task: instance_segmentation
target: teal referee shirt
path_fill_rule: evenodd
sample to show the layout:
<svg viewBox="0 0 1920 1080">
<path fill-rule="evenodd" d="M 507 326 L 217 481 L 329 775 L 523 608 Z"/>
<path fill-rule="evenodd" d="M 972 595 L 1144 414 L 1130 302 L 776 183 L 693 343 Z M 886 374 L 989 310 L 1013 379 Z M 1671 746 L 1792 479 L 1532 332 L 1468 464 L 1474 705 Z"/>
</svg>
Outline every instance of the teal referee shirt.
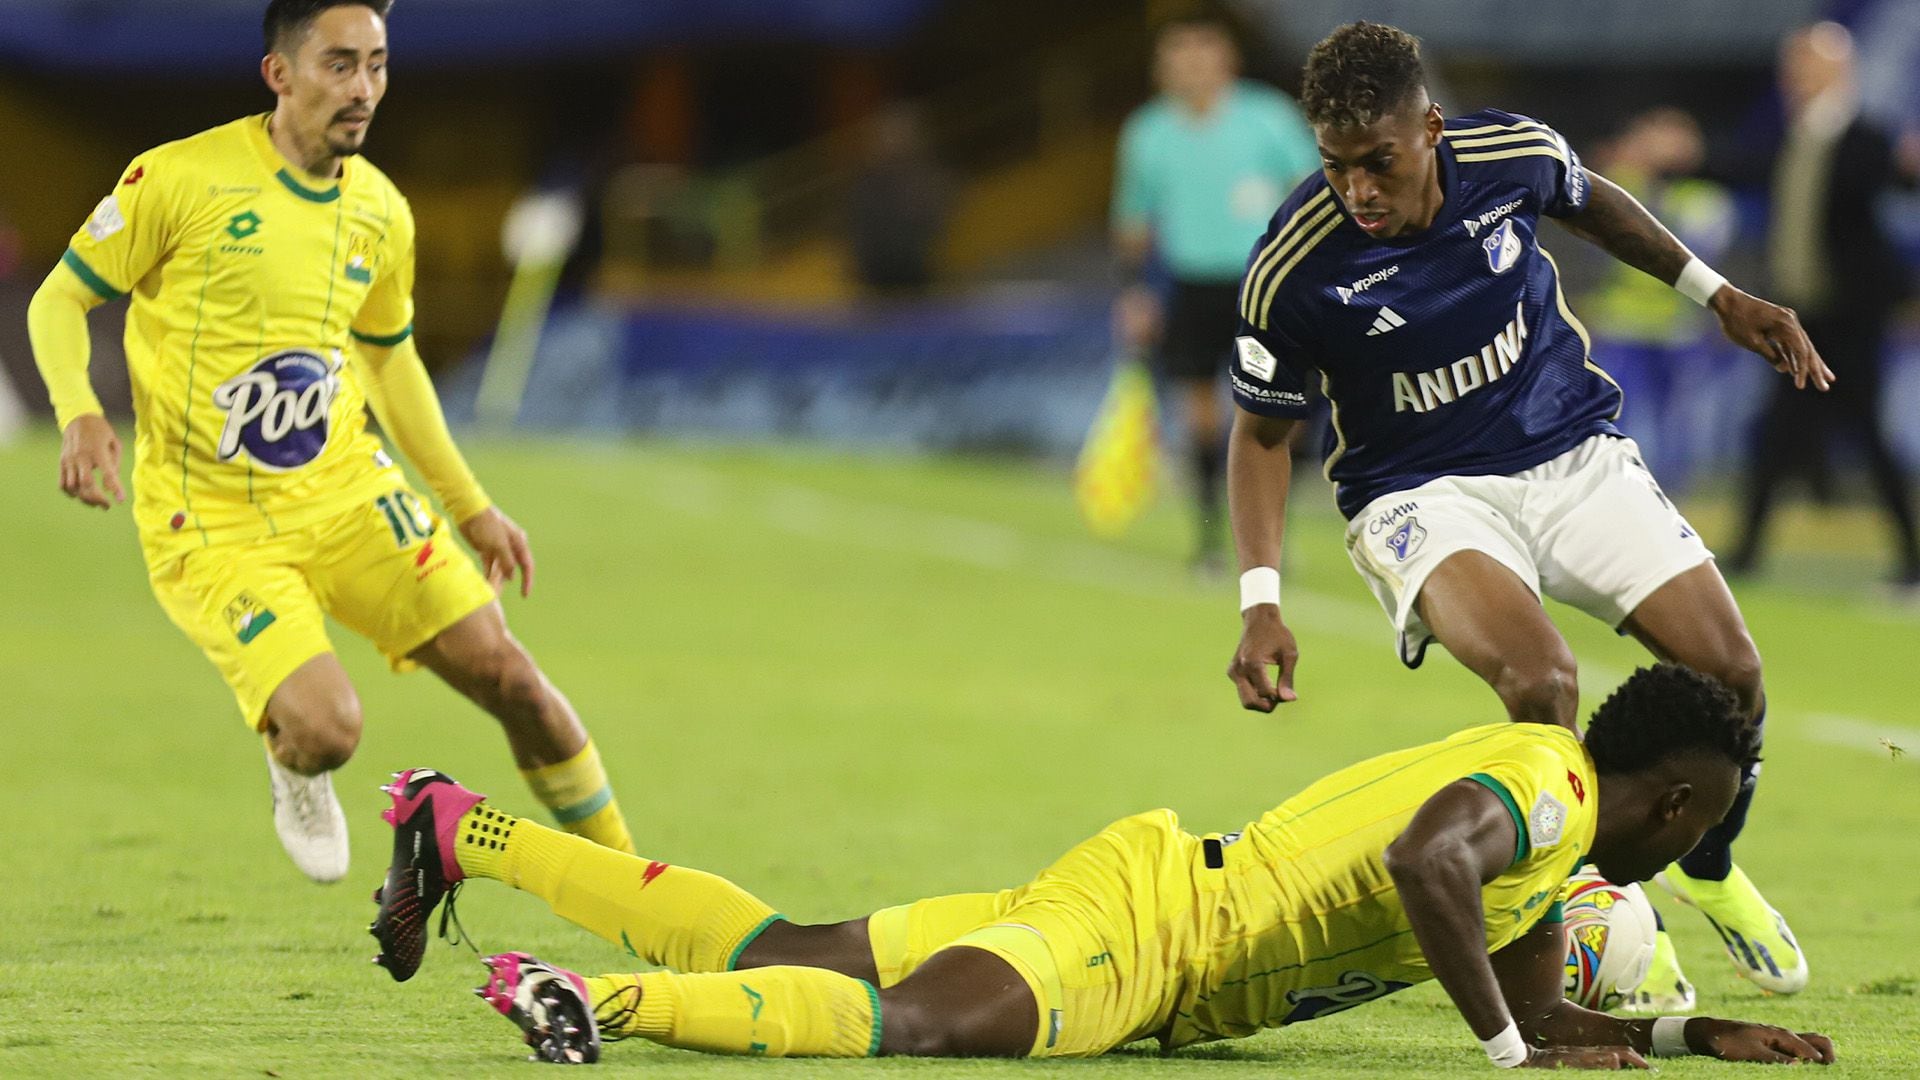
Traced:
<svg viewBox="0 0 1920 1080">
<path fill-rule="evenodd" d="M 1164 94 L 1133 112 L 1122 132 L 1111 216 L 1115 227 L 1146 225 L 1151 230 L 1162 258 L 1177 281 L 1232 284 L 1242 277 L 1250 250 L 1288 190 L 1320 166 L 1316 143 L 1297 106 L 1283 94 L 1253 81 L 1241 80 L 1230 86 L 1205 116 L 1196 116 L 1181 101 Z"/>
</svg>

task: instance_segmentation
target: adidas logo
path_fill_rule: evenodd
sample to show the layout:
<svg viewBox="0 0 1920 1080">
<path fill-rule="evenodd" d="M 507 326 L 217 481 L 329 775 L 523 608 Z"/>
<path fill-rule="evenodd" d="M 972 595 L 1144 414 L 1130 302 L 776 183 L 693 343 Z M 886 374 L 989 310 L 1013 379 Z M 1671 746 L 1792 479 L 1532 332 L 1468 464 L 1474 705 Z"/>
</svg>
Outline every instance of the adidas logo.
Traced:
<svg viewBox="0 0 1920 1080">
<path fill-rule="evenodd" d="M 1382 307 L 1373 323 L 1365 336 L 1375 336 L 1387 333 L 1406 324 L 1406 320 L 1400 316 L 1389 307 Z"/>
</svg>

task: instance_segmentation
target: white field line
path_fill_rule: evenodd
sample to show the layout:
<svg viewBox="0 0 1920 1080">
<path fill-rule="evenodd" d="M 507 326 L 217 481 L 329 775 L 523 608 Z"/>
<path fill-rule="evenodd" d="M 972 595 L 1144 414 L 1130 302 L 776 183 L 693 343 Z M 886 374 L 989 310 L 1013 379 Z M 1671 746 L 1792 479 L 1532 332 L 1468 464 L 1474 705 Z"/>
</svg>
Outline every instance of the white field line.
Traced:
<svg viewBox="0 0 1920 1080">
<path fill-rule="evenodd" d="M 1092 542 L 1041 538 L 997 522 L 846 497 L 787 482 L 748 490 L 702 466 L 656 463 L 656 483 L 645 490 L 661 503 L 688 516 L 712 518 L 729 506 L 750 509 L 771 529 L 791 535 L 895 554 L 916 554 L 992 571 L 1021 571 L 1055 583 L 1094 588 L 1147 599 L 1216 605 L 1228 630 L 1234 625 L 1235 585 L 1229 580 L 1214 588 L 1198 587 L 1182 566 Z M 1363 644 L 1391 655 L 1395 640 L 1383 612 L 1374 604 L 1289 584 L 1285 590 L 1289 621 L 1310 651 L 1313 636 L 1324 634 Z M 1595 689 L 1616 687 L 1627 675 L 1607 665 L 1581 661 L 1581 683 Z"/>
<path fill-rule="evenodd" d="M 1053 582 L 1088 587 L 1144 598 L 1218 605 L 1231 627 L 1236 593 L 1230 580 L 1211 590 L 1194 586 L 1183 569 L 1165 561 L 1096 544 L 1039 538 L 998 522 L 849 498 L 786 482 L 747 491 L 703 467 L 656 465 L 655 483 L 644 490 L 657 501 L 691 517 L 712 518 L 728 508 L 748 508 L 773 530 L 795 536 L 898 554 L 921 555 L 993 571 L 1020 570 Z M 1289 613 L 1304 633 L 1325 633 L 1392 649 L 1392 634 L 1377 606 L 1291 585 L 1286 592 Z"/>
<path fill-rule="evenodd" d="M 1920 759 L 1920 730 L 1844 714 L 1814 713 L 1805 715 L 1803 730 L 1807 737 L 1826 744 L 1860 751 L 1900 762 L 1913 763 Z"/>
</svg>

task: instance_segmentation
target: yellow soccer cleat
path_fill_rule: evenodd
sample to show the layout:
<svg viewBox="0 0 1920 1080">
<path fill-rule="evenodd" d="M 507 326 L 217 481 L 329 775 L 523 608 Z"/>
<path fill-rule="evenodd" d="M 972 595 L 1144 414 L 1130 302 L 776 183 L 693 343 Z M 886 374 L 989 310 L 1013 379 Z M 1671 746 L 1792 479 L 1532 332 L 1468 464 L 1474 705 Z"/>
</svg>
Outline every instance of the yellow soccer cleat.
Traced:
<svg viewBox="0 0 1920 1080">
<path fill-rule="evenodd" d="M 1681 969 L 1671 937 L 1663 928 L 1655 934 L 1655 950 L 1647 974 L 1638 987 L 1626 995 L 1617 1009 L 1622 1012 L 1646 1015 L 1661 1015 L 1692 1012 L 1696 1007 L 1695 989 Z"/>
<path fill-rule="evenodd" d="M 1724 882 L 1691 878 L 1676 863 L 1656 878 L 1676 898 L 1702 912 L 1719 934 L 1739 974 L 1769 993 L 1796 994 L 1808 984 L 1808 963 L 1783 917 L 1769 905 L 1742 870 L 1736 865 Z"/>
</svg>

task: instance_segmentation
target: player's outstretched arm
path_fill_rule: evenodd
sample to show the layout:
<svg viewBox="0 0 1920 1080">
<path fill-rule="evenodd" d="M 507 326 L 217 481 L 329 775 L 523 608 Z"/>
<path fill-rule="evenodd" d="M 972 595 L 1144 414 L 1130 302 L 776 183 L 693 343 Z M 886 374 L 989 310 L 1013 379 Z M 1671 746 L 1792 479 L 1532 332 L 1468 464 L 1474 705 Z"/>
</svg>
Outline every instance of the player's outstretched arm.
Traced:
<svg viewBox="0 0 1920 1080">
<path fill-rule="evenodd" d="M 491 505 L 451 437 L 436 391 L 412 337 L 390 347 L 356 341 L 357 352 L 369 377 L 365 381 L 370 404 L 384 431 L 402 452 L 421 472 L 449 515 L 457 523 L 463 523 Z"/>
<path fill-rule="evenodd" d="M 1591 192 L 1587 203 L 1577 214 L 1559 220 L 1570 232 L 1600 247 L 1619 260 L 1673 286 L 1714 311 L 1727 338 L 1761 357 L 1777 370 L 1792 377 L 1798 389 L 1810 384 L 1822 391 L 1828 390 L 1835 377 L 1816 351 L 1792 310 L 1766 301 L 1734 287 L 1700 261 L 1631 194 L 1592 170 L 1586 170 Z"/>
<path fill-rule="evenodd" d="M 1629 1020 L 1580 1007 L 1562 996 L 1567 948 L 1563 925 L 1543 921 L 1527 934 L 1492 957 L 1490 962 L 1522 1035 L 1529 1047 L 1584 1047 L 1622 1044 L 1643 1055 L 1672 1056 L 1695 1054 L 1731 1061 L 1770 1063 L 1834 1062 L 1833 1042 L 1818 1033 L 1796 1033 L 1784 1028 L 1704 1017 Z"/>
<path fill-rule="evenodd" d="M 1232 532 L 1241 567 L 1243 635 L 1227 673 L 1234 683 L 1244 709 L 1266 712 L 1297 698 L 1292 683 L 1298 653 L 1293 636 L 1282 620 L 1278 591 L 1278 572 L 1291 472 L 1289 437 L 1297 421 L 1261 416 L 1237 407 L 1229 442 L 1227 478 Z M 1278 666 L 1278 681 L 1269 676 L 1268 668 Z"/>
<path fill-rule="evenodd" d="M 105 509 L 125 498 L 119 476 L 120 442 L 91 387 L 87 373 L 91 351 L 86 312 L 104 301 L 64 263 L 56 265 L 30 301 L 28 315 L 29 333 L 36 364 L 46 385 L 63 435 L 58 480 L 64 493 L 86 504 Z"/>
<path fill-rule="evenodd" d="M 357 349 L 370 377 L 366 381 L 369 400 L 386 433 L 405 456 L 421 471 L 448 515 L 480 559 L 484 571 L 495 586 L 519 574 L 523 597 L 531 591 L 534 563 L 526 532 L 490 502 L 453 441 L 431 379 L 411 337 L 390 348 L 360 341 Z"/>
<path fill-rule="evenodd" d="M 1485 948 L 1486 928 L 1480 890 L 1512 865 L 1518 837 L 1512 814 L 1491 790 L 1472 780 L 1463 779 L 1446 786 L 1428 800 L 1385 853 L 1385 865 L 1399 892 L 1401 903 L 1428 964 L 1492 1060 L 1503 1067 L 1586 1068 L 1618 1069 L 1647 1066 L 1638 1049 L 1619 1039 L 1578 1045 L 1530 1043 L 1524 1036 Z"/>
</svg>

